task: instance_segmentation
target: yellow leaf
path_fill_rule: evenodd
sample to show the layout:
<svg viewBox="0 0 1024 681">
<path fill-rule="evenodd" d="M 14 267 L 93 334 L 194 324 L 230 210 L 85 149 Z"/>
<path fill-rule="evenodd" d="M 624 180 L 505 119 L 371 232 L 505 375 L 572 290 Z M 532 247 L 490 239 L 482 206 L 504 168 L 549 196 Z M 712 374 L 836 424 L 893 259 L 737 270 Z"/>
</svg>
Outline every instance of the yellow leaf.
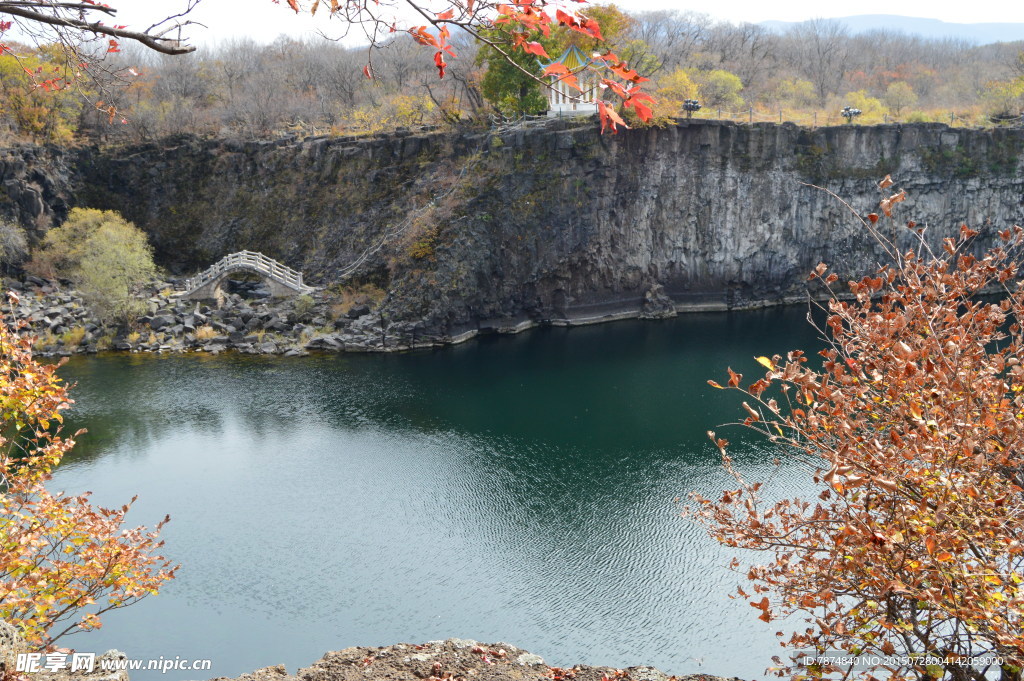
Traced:
<svg viewBox="0 0 1024 681">
<path fill-rule="evenodd" d="M 771 371 L 775 371 L 775 367 L 772 361 L 768 358 L 764 356 L 760 356 L 755 358 L 757 362 Z"/>
</svg>

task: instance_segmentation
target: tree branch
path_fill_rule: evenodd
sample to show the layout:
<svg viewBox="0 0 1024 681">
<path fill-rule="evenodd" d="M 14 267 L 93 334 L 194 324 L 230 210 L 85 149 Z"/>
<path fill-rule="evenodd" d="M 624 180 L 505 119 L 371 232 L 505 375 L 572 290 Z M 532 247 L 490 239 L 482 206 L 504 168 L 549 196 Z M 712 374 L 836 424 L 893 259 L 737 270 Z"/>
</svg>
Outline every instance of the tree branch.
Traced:
<svg viewBox="0 0 1024 681">
<path fill-rule="evenodd" d="M 196 51 L 194 46 L 184 45 L 178 40 L 161 37 L 157 35 L 110 26 L 97 22 L 93 22 L 67 17 L 53 16 L 37 11 L 24 8 L 21 3 L 1 2 L 0 7 L 0 14 L 6 14 L 31 21 L 58 27 L 65 27 L 123 39 L 135 41 L 155 51 L 170 55 L 179 55 Z M 191 22 L 186 22 L 178 26 L 183 27 Z"/>
</svg>

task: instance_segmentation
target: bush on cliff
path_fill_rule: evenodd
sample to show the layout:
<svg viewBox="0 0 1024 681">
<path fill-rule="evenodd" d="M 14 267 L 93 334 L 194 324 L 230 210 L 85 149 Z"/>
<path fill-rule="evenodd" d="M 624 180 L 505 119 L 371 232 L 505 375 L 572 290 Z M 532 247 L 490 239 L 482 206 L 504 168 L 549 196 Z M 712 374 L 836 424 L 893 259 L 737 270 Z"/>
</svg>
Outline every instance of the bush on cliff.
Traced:
<svg viewBox="0 0 1024 681">
<path fill-rule="evenodd" d="M 882 662 L 866 665 L 894 680 L 916 678 L 983 679 L 983 671 L 967 662 L 973 656 L 990 656 L 1001 679 L 1019 681 L 1024 663 L 1024 328 L 1024 288 L 1019 280 L 1024 228 L 1001 232 L 1002 245 L 977 258 L 969 253 L 975 232 L 964 226 L 958 241 L 948 237 L 937 255 L 920 239 L 916 249 L 903 252 L 874 228 L 875 214 L 863 223 L 887 250 L 893 263 L 848 286 L 854 301 L 829 300 L 821 361 L 812 363 L 801 351 L 758 360 L 768 372 L 746 387 L 730 368 L 728 387 L 745 395 L 746 426 L 760 433 L 805 470 L 813 498 L 764 502 L 759 483 L 745 482 L 726 454 L 727 442 L 710 433 L 738 484 L 715 501 L 701 498 L 693 512 L 723 544 L 769 552 L 771 562 L 748 569 L 753 591 L 737 590 L 766 622 L 796 613 L 805 616 L 809 626 L 790 635 L 782 643 L 811 656 L 838 652 Z M 841 670 L 797 656 L 787 670 L 819 678 Z M 838 278 L 821 263 L 811 276 L 831 288 Z M 997 303 L 976 296 L 995 287 L 1005 294 Z M 882 201 L 885 213 L 903 194 Z"/>
<path fill-rule="evenodd" d="M 71 404 L 65 388 L 56 374 L 56 366 L 37 363 L 30 354 L 32 338 L 22 337 L 0 322 L 0 618 L 14 624 L 30 645 L 43 649 L 67 634 L 100 627 L 102 614 L 131 604 L 157 591 L 177 570 L 160 555 L 159 530 L 166 518 L 151 532 L 144 528 L 126 529 L 122 525 L 131 503 L 114 510 L 91 505 L 87 493 L 75 497 L 46 489 L 46 482 L 75 441 L 59 434 L 63 411 Z"/>
<path fill-rule="evenodd" d="M 104 320 L 126 323 L 140 313 L 143 303 L 135 297 L 135 290 L 155 277 L 156 271 L 152 256 L 152 250 L 144 233 L 115 212 L 76 208 L 72 210 L 67 221 L 49 232 L 27 268 L 31 272 L 44 277 L 66 279 L 72 281 L 94 312 Z"/>
</svg>

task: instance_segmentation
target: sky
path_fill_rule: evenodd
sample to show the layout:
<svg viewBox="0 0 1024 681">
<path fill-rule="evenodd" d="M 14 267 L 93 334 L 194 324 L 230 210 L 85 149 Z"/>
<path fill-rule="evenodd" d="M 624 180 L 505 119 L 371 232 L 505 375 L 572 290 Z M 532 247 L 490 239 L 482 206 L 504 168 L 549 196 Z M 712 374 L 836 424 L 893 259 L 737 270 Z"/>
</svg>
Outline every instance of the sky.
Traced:
<svg viewBox="0 0 1024 681">
<path fill-rule="evenodd" d="M 687 10 L 705 13 L 731 22 L 775 20 L 797 21 L 818 17 L 840 17 L 864 14 L 897 14 L 905 16 L 931 18 L 953 23 L 1010 22 L 1024 23 L 1024 3 L 1006 0 L 969 2 L 944 0 L 905 0 L 896 4 L 890 0 L 859 0 L 856 4 L 818 0 L 799 0 L 780 2 L 767 2 L 763 0 L 720 0 L 716 2 L 689 0 L 617 0 L 617 4 L 628 11 L 663 9 Z M 195 44 L 208 44 L 235 37 L 248 36 L 260 42 L 269 42 L 282 33 L 315 35 L 317 25 L 329 33 L 336 33 L 341 23 L 312 20 L 306 16 L 297 17 L 284 3 L 276 5 L 270 0 L 200 0 L 200 5 L 189 15 L 209 28 L 193 27 L 190 36 Z M 185 0 L 107 0 L 108 4 L 118 8 L 117 23 L 146 27 L 158 16 L 164 16 L 184 8 Z"/>
</svg>

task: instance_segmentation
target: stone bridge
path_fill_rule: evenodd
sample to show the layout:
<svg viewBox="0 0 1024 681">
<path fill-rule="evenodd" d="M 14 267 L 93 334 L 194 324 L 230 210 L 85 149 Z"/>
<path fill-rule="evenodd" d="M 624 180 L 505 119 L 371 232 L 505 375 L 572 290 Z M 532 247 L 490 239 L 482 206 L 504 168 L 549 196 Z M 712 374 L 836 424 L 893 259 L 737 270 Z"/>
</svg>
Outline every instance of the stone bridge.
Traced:
<svg viewBox="0 0 1024 681">
<path fill-rule="evenodd" d="M 256 274 L 267 284 L 272 297 L 285 297 L 311 292 L 315 289 L 304 284 L 302 274 L 260 253 L 248 251 L 241 251 L 226 256 L 206 270 L 185 282 L 185 290 L 177 295 L 184 299 L 212 299 L 216 297 L 217 291 L 224 282 L 232 273 L 247 272 Z"/>
</svg>

